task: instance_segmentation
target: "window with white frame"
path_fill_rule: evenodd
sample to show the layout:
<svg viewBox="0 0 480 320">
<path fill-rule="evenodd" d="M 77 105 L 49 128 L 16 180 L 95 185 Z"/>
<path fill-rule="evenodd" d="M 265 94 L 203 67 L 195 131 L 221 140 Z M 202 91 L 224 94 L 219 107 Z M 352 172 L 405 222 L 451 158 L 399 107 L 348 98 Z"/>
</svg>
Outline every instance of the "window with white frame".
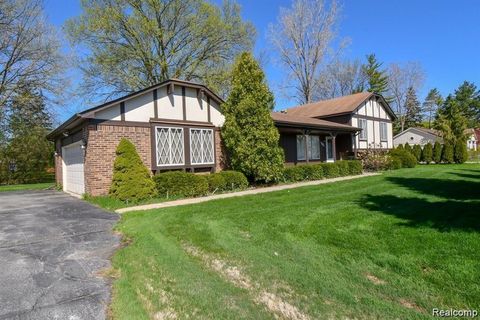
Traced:
<svg viewBox="0 0 480 320">
<path fill-rule="evenodd" d="M 190 128 L 190 148 L 191 164 L 195 165 L 200 164 L 214 164 L 214 138 L 212 129 L 198 129 Z"/>
<path fill-rule="evenodd" d="M 305 140 L 306 140 L 308 148 L 307 149 L 307 155 L 309 160 L 316 160 L 320 159 L 320 141 L 319 136 L 313 135 L 296 135 L 297 149 L 297 160 L 306 160 L 305 155 L 305 147 L 306 149 Z"/>
<path fill-rule="evenodd" d="M 387 141 L 387 123 L 383 122 L 381 122 L 379 123 L 380 127 L 380 140 L 383 141 Z"/>
<path fill-rule="evenodd" d="M 359 139 L 362 140 L 367 140 L 367 120 L 365 119 L 358 119 L 358 124 L 360 129 L 361 128 L 362 129 L 359 135 Z"/>
<path fill-rule="evenodd" d="M 184 135 L 183 128 L 173 127 L 156 127 L 156 146 L 157 166 L 163 166 L 184 165 Z"/>
</svg>

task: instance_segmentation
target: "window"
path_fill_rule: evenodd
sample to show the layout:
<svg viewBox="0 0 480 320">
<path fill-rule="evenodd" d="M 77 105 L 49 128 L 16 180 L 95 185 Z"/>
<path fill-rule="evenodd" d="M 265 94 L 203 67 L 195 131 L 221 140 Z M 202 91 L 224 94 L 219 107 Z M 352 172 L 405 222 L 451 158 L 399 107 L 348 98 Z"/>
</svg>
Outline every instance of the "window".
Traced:
<svg viewBox="0 0 480 320">
<path fill-rule="evenodd" d="M 190 140 L 191 164 L 214 164 L 214 152 L 213 129 L 190 129 Z"/>
<path fill-rule="evenodd" d="M 307 155 L 309 160 L 316 160 L 320 159 L 320 141 L 319 136 L 313 135 L 296 135 L 297 149 L 297 160 L 306 160 L 305 155 L 305 136 L 306 138 L 308 147 L 307 150 L 308 155 Z"/>
<path fill-rule="evenodd" d="M 304 135 L 297 135 L 296 137 L 297 155 L 297 160 L 305 160 L 305 142 Z"/>
<path fill-rule="evenodd" d="M 156 127 L 156 146 L 157 166 L 161 166 L 184 165 L 184 137 L 183 128 L 169 127 Z"/>
<path fill-rule="evenodd" d="M 387 141 L 387 123 L 383 122 L 380 122 L 380 140 L 383 141 Z"/>
<path fill-rule="evenodd" d="M 367 140 L 367 120 L 365 119 L 358 119 L 359 128 L 361 128 L 362 129 L 359 135 L 359 139 L 362 140 Z"/>
</svg>

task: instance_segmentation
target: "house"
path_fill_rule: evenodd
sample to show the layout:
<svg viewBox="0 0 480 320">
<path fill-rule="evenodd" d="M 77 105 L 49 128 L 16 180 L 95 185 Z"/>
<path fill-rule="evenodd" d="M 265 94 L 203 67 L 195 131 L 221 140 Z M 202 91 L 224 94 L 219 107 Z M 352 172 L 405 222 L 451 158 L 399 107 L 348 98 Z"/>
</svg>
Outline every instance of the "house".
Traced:
<svg viewBox="0 0 480 320">
<path fill-rule="evenodd" d="M 433 129 L 429 129 L 420 127 L 411 127 L 398 134 L 393 137 L 393 143 L 396 148 L 398 145 L 407 143 L 412 146 L 417 144 L 423 146 L 429 143 L 433 144 L 438 141 L 439 143 L 443 144 L 443 140 L 439 131 Z"/>
<path fill-rule="evenodd" d="M 480 142 L 480 128 L 475 129 L 473 128 L 469 129 L 466 129 L 465 134 L 466 132 L 467 140 L 467 149 L 470 150 L 474 150 L 474 151 L 478 150 Z"/>
<path fill-rule="evenodd" d="M 331 149 L 336 148 L 336 152 L 333 152 L 333 158 L 342 159 L 348 156 L 348 152 L 361 152 L 367 149 L 387 150 L 393 148 L 393 139 L 392 122 L 397 118 L 389 105 L 381 95 L 370 92 L 362 92 L 333 99 L 320 101 L 291 108 L 285 111 L 286 116 L 294 118 L 311 119 L 311 121 L 322 121 L 329 124 L 335 124 L 335 128 L 328 128 L 333 130 L 333 135 L 329 137 L 328 135 L 321 139 L 321 146 L 326 145 L 327 155 L 330 152 L 327 146 L 332 145 Z M 292 137 L 288 137 L 288 133 L 284 130 L 280 128 L 281 140 L 292 140 Z M 332 160 L 332 157 L 327 157 L 327 160 Z M 287 156 L 287 161 L 292 159 Z M 335 140 L 336 144 L 331 142 Z"/>
<path fill-rule="evenodd" d="M 112 178 L 116 147 L 122 138 L 126 138 L 134 143 L 143 162 L 153 173 L 170 170 L 184 170 L 192 172 L 215 172 L 223 169 L 225 164 L 220 131 L 225 119 L 221 112 L 222 99 L 208 88 L 196 83 L 171 79 L 76 114 L 50 133 L 47 137 L 55 143 L 55 166 L 56 182 L 63 186 L 63 190 L 75 194 L 104 195 L 108 193 Z M 280 145 L 285 149 L 285 162 L 293 164 L 314 161 L 333 161 L 354 155 L 357 145 L 366 149 L 370 143 L 380 148 L 387 149 L 392 147 L 391 122 L 395 116 L 381 96 L 369 93 L 350 96 L 324 106 L 320 103 L 290 109 L 285 113 L 272 112 L 272 118 L 280 133 Z M 309 116 L 300 114 L 299 110 L 308 111 Z M 357 124 L 365 129 L 361 131 Z"/>
</svg>

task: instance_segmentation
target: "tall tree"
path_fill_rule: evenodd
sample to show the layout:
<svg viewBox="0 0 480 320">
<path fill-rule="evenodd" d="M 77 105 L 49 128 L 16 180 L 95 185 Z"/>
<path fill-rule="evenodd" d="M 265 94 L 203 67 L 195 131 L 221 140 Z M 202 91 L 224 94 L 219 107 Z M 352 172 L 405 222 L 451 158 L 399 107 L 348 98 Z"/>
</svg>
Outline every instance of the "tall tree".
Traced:
<svg viewBox="0 0 480 320">
<path fill-rule="evenodd" d="M 399 64 L 395 63 L 390 65 L 388 71 L 388 94 L 391 98 L 390 102 L 397 116 L 395 127 L 400 129 L 402 132 L 405 128 L 405 122 L 407 110 L 406 108 L 406 98 L 410 87 L 417 91 L 422 87 L 425 76 L 423 69 L 419 63 L 415 62 L 408 62 L 404 64 Z"/>
<path fill-rule="evenodd" d="M 279 145 L 279 133 L 274 124 L 270 114 L 274 106 L 274 97 L 267 85 L 263 71 L 250 53 L 243 53 L 237 60 L 233 70 L 232 89 L 227 101 L 221 106 L 226 119 L 222 131 L 222 136 L 227 149 L 232 168 L 242 172 L 251 180 L 268 182 L 278 180 L 281 176 L 284 160 L 283 152 Z"/>
<path fill-rule="evenodd" d="M 338 19 L 339 10 L 336 1 L 332 1 L 328 8 L 324 0 L 294 0 L 291 8 L 282 8 L 279 15 L 277 24 L 270 26 L 269 33 L 269 37 L 282 63 L 285 67 L 289 85 L 294 91 L 292 95 L 299 103 L 310 103 L 318 85 L 317 81 L 321 65 L 335 36 L 335 29 Z"/>
<path fill-rule="evenodd" d="M 359 60 L 347 61 L 349 60 L 342 61 L 337 59 L 326 66 L 321 72 L 319 76 L 317 89 L 314 94 L 314 99 L 317 100 L 329 99 L 364 91 L 366 84 L 366 78 L 362 68 L 362 64 Z"/>
<path fill-rule="evenodd" d="M 79 17 L 67 21 L 67 32 L 73 44 L 82 46 L 88 49 L 86 55 L 80 58 L 79 66 L 85 76 L 84 91 L 97 94 L 103 93 L 108 97 L 131 92 L 171 78 L 179 78 L 184 80 L 199 81 L 218 91 L 228 87 L 228 77 L 234 58 L 240 53 L 253 47 L 254 29 L 252 24 L 242 21 L 239 5 L 227 0 L 219 7 L 205 0 L 81 0 L 83 12 Z"/>
<path fill-rule="evenodd" d="M 381 70 L 382 63 L 377 60 L 375 54 L 370 54 L 366 56 L 367 62 L 362 68 L 364 74 L 369 87 L 366 89 L 370 92 L 374 92 L 383 95 L 389 102 L 389 98 L 386 95 L 388 88 L 388 76 L 385 70 Z"/>
<path fill-rule="evenodd" d="M 405 105 L 404 109 L 406 110 L 404 117 L 404 129 L 417 126 L 421 123 L 422 119 L 420 104 L 419 102 L 414 88 L 410 87 L 407 92 L 406 97 Z M 396 128 L 397 130 L 401 128 Z"/>
<path fill-rule="evenodd" d="M 57 94 L 64 86 L 58 85 L 62 79 L 63 59 L 60 53 L 60 44 L 55 29 L 47 23 L 43 13 L 42 0 L 1 0 L 0 5 L 0 122 L 7 112 L 2 111 L 20 83 L 28 82 L 30 86 Z"/>
<path fill-rule="evenodd" d="M 423 113 L 428 122 L 428 128 L 432 128 L 432 122 L 434 119 L 435 114 L 436 114 L 438 109 L 443 103 L 443 99 L 439 91 L 435 88 L 432 88 L 428 93 L 426 98 L 422 105 Z"/>
<path fill-rule="evenodd" d="M 467 81 L 466 81 L 455 90 L 454 98 L 457 104 L 458 109 L 467 119 L 467 124 L 470 128 L 474 128 L 480 126 L 480 90 L 478 90 L 475 84 Z"/>
</svg>

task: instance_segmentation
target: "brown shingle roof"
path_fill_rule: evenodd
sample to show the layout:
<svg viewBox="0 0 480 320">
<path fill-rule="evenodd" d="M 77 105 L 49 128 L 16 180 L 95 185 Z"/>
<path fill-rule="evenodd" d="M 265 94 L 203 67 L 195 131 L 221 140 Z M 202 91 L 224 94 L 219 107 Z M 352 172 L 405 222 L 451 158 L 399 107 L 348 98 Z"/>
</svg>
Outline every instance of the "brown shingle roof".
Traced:
<svg viewBox="0 0 480 320">
<path fill-rule="evenodd" d="M 312 127 L 321 129 L 325 129 L 342 130 L 352 132 L 359 131 L 360 129 L 352 126 L 346 125 L 324 120 L 308 117 L 294 115 L 278 112 L 272 112 L 271 114 L 272 118 L 276 124 L 298 125 L 304 127 Z"/>
<path fill-rule="evenodd" d="M 374 93 L 370 92 L 363 92 L 354 94 L 336 98 L 298 106 L 288 109 L 287 108 L 287 113 L 293 115 L 305 116 L 310 117 L 319 117 L 329 115 L 339 114 L 352 112 L 361 104 L 366 100 L 370 98 Z"/>
<path fill-rule="evenodd" d="M 423 127 L 414 127 L 414 129 L 418 129 L 417 130 L 432 134 L 437 136 L 441 136 L 441 134 L 438 130 L 425 128 Z"/>
</svg>

